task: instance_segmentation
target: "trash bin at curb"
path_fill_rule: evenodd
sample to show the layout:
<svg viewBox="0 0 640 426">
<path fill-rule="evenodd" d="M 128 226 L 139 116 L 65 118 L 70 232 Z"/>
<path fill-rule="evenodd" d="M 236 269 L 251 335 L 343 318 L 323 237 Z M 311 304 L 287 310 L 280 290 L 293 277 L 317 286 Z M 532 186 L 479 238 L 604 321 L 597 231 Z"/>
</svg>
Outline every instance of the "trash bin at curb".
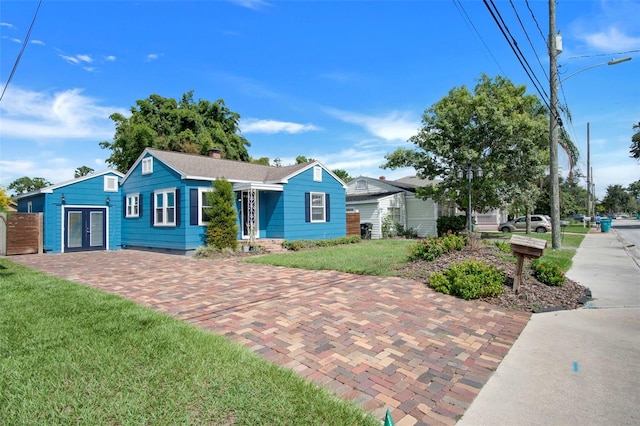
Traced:
<svg viewBox="0 0 640 426">
<path fill-rule="evenodd" d="M 611 227 L 612 220 L 608 218 L 602 218 L 601 221 L 601 232 L 609 232 Z"/>
</svg>

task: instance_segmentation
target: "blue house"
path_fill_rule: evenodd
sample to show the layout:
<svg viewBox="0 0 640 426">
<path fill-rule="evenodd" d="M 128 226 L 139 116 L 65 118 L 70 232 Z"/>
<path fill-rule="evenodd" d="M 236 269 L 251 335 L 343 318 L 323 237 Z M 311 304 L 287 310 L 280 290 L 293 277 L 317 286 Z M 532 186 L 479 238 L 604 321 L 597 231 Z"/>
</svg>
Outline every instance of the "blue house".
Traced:
<svg viewBox="0 0 640 426">
<path fill-rule="evenodd" d="M 123 209 L 121 223 L 121 245 L 127 248 L 151 249 L 180 253 L 188 253 L 205 244 L 207 192 L 212 190 L 212 181 L 223 178 L 232 183 L 235 192 L 238 232 L 238 240 L 257 241 L 261 239 L 326 239 L 346 236 L 346 185 L 326 167 L 316 161 L 284 167 L 275 167 L 221 159 L 219 153 L 214 151 L 210 156 L 193 155 L 147 148 L 136 161 L 122 180 L 120 188 Z"/>
<path fill-rule="evenodd" d="M 121 217 L 122 211 L 119 182 L 124 175 L 116 171 L 109 170 L 95 173 L 18 196 L 18 212 L 29 213 L 43 213 L 43 247 L 45 252 L 56 253 L 89 250 L 102 250 L 117 249 L 121 247 Z"/>
<path fill-rule="evenodd" d="M 237 211 L 238 239 L 260 244 L 260 239 L 271 240 L 329 239 L 346 236 L 346 185 L 334 174 L 317 161 L 283 167 L 274 167 L 221 159 L 219 153 L 214 152 L 209 156 L 194 155 L 147 148 L 136 161 L 126 175 L 111 170 L 93 174 L 18 196 L 18 212 L 42 212 L 44 219 L 44 252 L 56 253 L 87 250 L 107 250 L 130 248 L 189 254 L 205 244 L 207 192 L 212 190 L 213 181 L 223 178 L 232 183 L 236 196 L 235 206 Z"/>
</svg>

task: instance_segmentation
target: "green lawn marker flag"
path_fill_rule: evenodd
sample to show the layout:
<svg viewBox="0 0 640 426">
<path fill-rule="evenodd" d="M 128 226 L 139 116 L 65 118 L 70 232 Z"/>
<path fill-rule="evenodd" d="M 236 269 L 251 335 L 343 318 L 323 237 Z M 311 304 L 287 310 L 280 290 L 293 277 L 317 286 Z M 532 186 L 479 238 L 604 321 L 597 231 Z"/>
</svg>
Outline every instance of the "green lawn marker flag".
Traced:
<svg viewBox="0 0 640 426">
<path fill-rule="evenodd" d="M 384 426 L 395 426 L 395 423 L 394 423 L 390 413 L 389 409 L 387 409 L 385 417 Z"/>
</svg>

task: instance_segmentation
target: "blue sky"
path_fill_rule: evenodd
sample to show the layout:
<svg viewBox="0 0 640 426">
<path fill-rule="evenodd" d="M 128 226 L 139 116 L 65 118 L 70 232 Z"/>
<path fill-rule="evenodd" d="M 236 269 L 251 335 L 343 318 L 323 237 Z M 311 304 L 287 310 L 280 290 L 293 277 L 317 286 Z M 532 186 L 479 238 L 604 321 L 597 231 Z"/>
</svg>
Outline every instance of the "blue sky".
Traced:
<svg viewBox="0 0 640 426">
<path fill-rule="evenodd" d="M 264 1 L 260 0 L 196 1 L 43 1 L 23 54 L 0 105 L 0 185 L 6 186 L 20 176 L 43 177 L 54 183 L 71 179 L 76 168 L 85 165 L 99 171 L 108 168 L 104 162 L 111 153 L 98 147 L 100 141 L 113 139 L 114 127 L 108 116 L 115 112 L 126 113 L 135 102 L 152 94 L 176 98 L 193 89 L 195 99 L 224 100 L 228 107 L 241 115 L 240 128 L 251 144 L 250 156 L 280 158 L 285 165 L 294 163 L 298 154 L 317 159 L 332 169 L 345 169 L 350 175 L 395 178 L 415 174 L 413 170 L 383 170 L 384 156 L 399 147 L 412 147 L 406 140 L 420 129 L 422 112 L 457 86 L 473 88 L 480 74 L 503 75 L 537 93 L 482 1 Z M 557 4 L 557 27 L 563 38 L 563 51 L 558 60 L 563 81 L 559 96 L 572 112 L 574 122 L 564 124 L 583 154 L 579 167 L 586 174 L 586 122 L 590 123 L 591 158 L 597 195 L 601 199 L 608 184 L 626 185 L 640 178 L 640 164 L 628 156 L 633 124 L 640 122 L 640 1 L 563 1 Z M 548 57 L 544 40 L 548 33 L 548 1 L 513 0 L 525 34 L 509 0 L 494 3 L 547 94 Z M 4 88 L 30 27 L 38 2 L 3 0 L 0 4 L 0 85 Z M 625 56 L 633 60 L 613 66 L 594 66 Z M 561 173 L 567 171 L 566 157 L 560 156 Z"/>
</svg>

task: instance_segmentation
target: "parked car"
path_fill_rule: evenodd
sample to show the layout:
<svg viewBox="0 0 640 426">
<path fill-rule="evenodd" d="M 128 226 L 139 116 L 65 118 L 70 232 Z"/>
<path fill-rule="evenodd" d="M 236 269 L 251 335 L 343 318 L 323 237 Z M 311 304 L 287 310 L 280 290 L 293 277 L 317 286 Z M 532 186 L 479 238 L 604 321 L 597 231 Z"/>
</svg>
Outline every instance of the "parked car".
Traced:
<svg viewBox="0 0 640 426">
<path fill-rule="evenodd" d="M 544 215 L 535 214 L 530 216 L 531 224 L 531 230 L 541 234 L 551 230 L 551 219 Z M 515 219 L 500 224 L 498 229 L 503 232 L 507 232 L 526 231 L 526 216 L 522 216 Z"/>
<path fill-rule="evenodd" d="M 570 219 L 581 222 L 584 221 L 584 216 L 581 214 L 577 214 L 571 214 L 566 217 L 568 219 Z"/>
</svg>

